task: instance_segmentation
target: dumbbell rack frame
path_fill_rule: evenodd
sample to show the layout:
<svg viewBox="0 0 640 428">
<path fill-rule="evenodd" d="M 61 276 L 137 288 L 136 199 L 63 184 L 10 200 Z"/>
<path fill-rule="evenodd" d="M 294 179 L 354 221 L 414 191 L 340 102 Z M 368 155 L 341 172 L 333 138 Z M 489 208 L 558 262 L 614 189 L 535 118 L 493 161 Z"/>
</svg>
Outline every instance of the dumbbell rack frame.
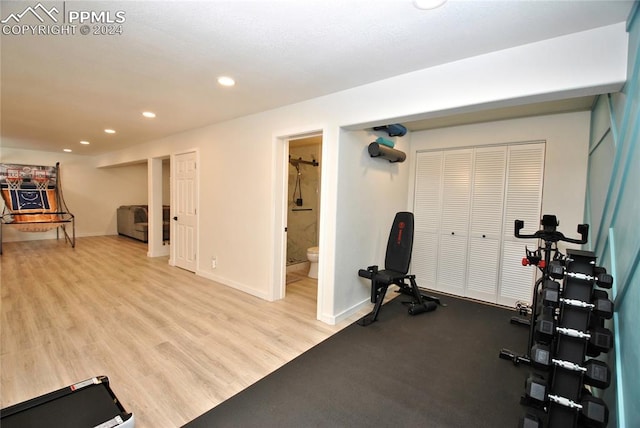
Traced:
<svg viewBox="0 0 640 428">
<path fill-rule="evenodd" d="M 544 247 L 539 246 L 539 250 L 544 251 L 544 266 L 541 270 L 543 276 L 537 280 L 534 286 L 533 295 L 533 300 L 531 310 L 531 318 L 529 321 L 529 337 L 525 354 L 518 354 L 506 348 L 500 349 L 499 358 L 512 361 L 514 365 L 524 364 L 531 365 L 531 360 L 530 351 L 534 343 L 534 332 L 537 316 L 538 297 L 540 285 L 551 278 L 549 271 L 551 263 L 551 252 L 558 253 L 557 248 L 557 243 L 561 241 L 578 244 L 585 244 L 588 239 L 589 224 L 579 224 L 576 231 L 581 235 L 581 239 L 568 238 L 562 233 L 556 230 L 558 223 L 555 215 L 544 215 L 541 221 L 542 229 L 539 230 L 532 234 L 521 234 L 520 232 L 524 225 L 523 220 L 514 220 L 514 236 L 523 239 L 538 239 L 544 241 Z M 525 322 L 520 321 L 519 324 L 525 324 Z M 556 244 L 555 250 L 552 244 Z"/>
<path fill-rule="evenodd" d="M 596 305 L 591 303 L 595 298 L 594 285 L 610 287 L 613 281 L 604 268 L 596 267 L 596 257 L 591 251 L 568 250 L 564 269 L 551 269 L 556 279 L 564 278 L 561 296 L 558 300 L 558 307 L 550 346 L 548 386 L 545 411 L 547 428 L 573 428 L 583 426 L 606 426 L 608 419 L 608 409 L 603 401 L 591 396 L 584 386 L 587 361 L 586 357 L 590 355 L 588 341 L 597 348 L 604 350 L 604 345 L 599 342 L 598 332 L 593 321 L 601 317 L 596 312 Z M 525 394 L 521 404 L 539 406 L 539 404 L 532 402 Z M 541 426 L 529 419 L 527 426 Z M 609 332 L 611 342 L 605 341 L 608 349 L 612 346 L 612 337 Z"/>
<path fill-rule="evenodd" d="M 582 274 L 594 278 L 595 256 L 592 252 L 577 250 L 568 250 L 566 272 L 563 285 L 563 298 L 587 302 L 591 301 L 593 290 L 593 282 L 570 274 Z M 582 371 L 568 370 L 560 366 L 553 366 L 550 376 L 550 393 L 570 400 L 576 403 L 581 401 L 583 382 Z M 584 365 L 587 345 L 585 339 L 564 334 L 558 334 L 555 346 L 555 357 L 560 360 L 569 362 L 580 366 Z M 574 305 L 561 304 L 558 327 L 583 332 L 588 331 L 591 311 L 587 308 Z M 578 413 L 572 408 L 552 401 L 549 406 L 548 427 L 573 427 L 577 426 Z"/>
</svg>

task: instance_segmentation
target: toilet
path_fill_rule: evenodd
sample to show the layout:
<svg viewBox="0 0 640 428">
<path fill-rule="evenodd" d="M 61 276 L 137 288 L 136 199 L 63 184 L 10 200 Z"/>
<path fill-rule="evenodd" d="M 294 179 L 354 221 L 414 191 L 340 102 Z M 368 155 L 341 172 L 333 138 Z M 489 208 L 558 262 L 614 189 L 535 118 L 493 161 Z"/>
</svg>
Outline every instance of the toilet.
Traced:
<svg viewBox="0 0 640 428">
<path fill-rule="evenodd" d="M 319 249 L 316 245 L 315 247 L 311 247 L 307 249 L 307 258 L 310 263 L 309 271 L 307 277 L 317 279 L 318 277 L 318 269 Z"/>
</svg>

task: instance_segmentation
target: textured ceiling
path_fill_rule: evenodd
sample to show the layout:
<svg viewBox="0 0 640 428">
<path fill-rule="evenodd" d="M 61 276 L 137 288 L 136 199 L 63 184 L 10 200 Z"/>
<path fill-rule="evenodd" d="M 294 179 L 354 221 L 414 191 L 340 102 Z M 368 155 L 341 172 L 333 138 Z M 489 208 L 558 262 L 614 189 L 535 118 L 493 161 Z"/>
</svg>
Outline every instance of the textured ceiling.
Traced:
<svg viewBox="0 0 640 428">
<path fill-rule="evenodd" d="M 79 22 L 74 35 L 3 34 L 1 38 L 1 120 L 2 146 L 57 151 L 70 147 L 77 154 L 100 154 L 186 130 L 309 99 L 389 77 L 480 54 L 620 22 L 626 20 L 633 1 L 450 1 L 434 11 L 417 10 L 409 0 L 385 1 L 319 1 L 166 1 L 104 2 L 94 1 L 40 2 L 61 23 L 70 19 L 70 12 L 83 10 L 107 13 L 111 19 L 124 17 L 119 35 L 81 35 Z M 31 10 L 20 16 L 29 6 L 36 7 L 38 1 L 1 2 L 0 17 L 7 24 L 41 24 Z M 234 88 L 222 88 L 215 82 L 219 75 L 230 75 L 238 81 Z M 157 114 L 156 119 L 143 119 L 141 112 L 149 109 Z M 115 135 L 104 134 L 105 127 L 117 130 Z M 79 140 L 90 140 L 90 146 L 80 146 Z M 51 18 L 44 16 L 44 24 L 52 24 Z"/>
</svg>

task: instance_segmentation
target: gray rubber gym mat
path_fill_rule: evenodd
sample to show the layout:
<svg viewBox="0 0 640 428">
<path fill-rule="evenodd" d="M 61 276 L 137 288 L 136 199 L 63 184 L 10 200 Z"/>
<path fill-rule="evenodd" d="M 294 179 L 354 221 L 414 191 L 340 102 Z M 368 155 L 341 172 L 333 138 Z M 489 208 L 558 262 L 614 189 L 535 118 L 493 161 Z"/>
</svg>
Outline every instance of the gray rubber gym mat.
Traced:
<svg viewBox="0 0 640 428">
<path fill-rule="evenodd" d="M 189 423 L 184 427 L 335 427 L 410 426 L 433 427 L 515 427 L 524 411 L 519 402 L 529 368 L 525 366 L 516 367 L 510 362 L 498 358 L 499 350 L 505 346 L 522 353 L 527 343 L 528 328 L 509 324 L 513 311 L 450 297 L 441 297 L 447 305 L 432 312 L 410 317 L 402 302 L 406 297 L 400 296 L 382 307 L 378 321 L 366 327 L 351 325 L 308 351 L 258 382 Z"/>
</svg>

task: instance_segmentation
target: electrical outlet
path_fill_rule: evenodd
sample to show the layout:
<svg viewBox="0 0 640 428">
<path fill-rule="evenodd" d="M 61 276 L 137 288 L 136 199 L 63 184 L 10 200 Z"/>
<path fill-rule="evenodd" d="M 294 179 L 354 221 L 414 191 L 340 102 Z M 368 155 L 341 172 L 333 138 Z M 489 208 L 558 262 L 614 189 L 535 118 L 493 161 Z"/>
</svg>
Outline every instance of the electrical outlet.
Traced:
<svg viewBox="0 0 640 428">
<path fill-rule="evenodd" d="M 213 257 L 211 261 L 211 267 L 212 269 L 216 269 L 217 265 L 217 261 L 215 257 Z"/>
</svg>

